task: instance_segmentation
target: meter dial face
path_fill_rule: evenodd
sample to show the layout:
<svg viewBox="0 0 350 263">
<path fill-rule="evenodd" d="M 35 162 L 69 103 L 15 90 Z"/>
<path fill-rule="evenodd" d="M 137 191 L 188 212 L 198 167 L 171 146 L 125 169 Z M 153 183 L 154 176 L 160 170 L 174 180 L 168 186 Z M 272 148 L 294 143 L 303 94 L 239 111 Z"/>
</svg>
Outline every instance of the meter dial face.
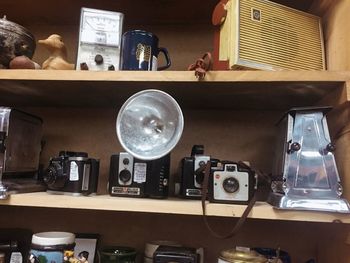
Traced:
<svg viewBox="0 0 350 263">
<path fill-rule="evenodd" d="M 102 11 L 90 11 L 84 10 L 82 14 L 81 37 L 80 41 L 84 43 L 103 45 L 112 46 L 120 46 L 121 24 L 121 14 L 117 13 Z"/>
<path fill-rule="evenodd" d="M 85 15 L 85 25 L 86 27 L 96 31 L 103 31 L 118 32 L 119 28 L 119 23 L 118 19 L 112 17 L 104 16 L 99 16 L 90 14 L 86 14 L 88 15 Z"/>
</svg>

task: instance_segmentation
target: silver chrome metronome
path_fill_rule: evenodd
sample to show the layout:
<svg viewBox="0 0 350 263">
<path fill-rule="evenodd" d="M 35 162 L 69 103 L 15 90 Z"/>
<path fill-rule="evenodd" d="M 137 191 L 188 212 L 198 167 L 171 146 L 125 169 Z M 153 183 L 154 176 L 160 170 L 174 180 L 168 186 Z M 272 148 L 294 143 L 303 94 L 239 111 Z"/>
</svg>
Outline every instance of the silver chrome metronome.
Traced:
<svg viewBox="0 0 350 263">
<path fill-rule="evenodd" d="M 79 39 L 76 69 L 103 70 L 118 70 L 120 62 L 120 50 L 123 20 L 124 15 L 122 13 L 88 8 L 82 8 L 81 13 Z"/>
<path fill-rule="evenodd" d="M 331 142 L 325 114 L 331 109 L 328 107 L 320 107 L 316 108 L 295 108 L 290 110 L 279 123 L 280 132 L 277 147 L 282 148 L 276 150 L 275 167 L 274 175 L 281 179 L 272 182 L 272 192 L 269 198 L 269 202 L 277 208 L 284 209 L 325 211 L 333 212 L 350 213 L 350 208 L 347 200 L 341 198 L 342 190 L 333 152 L 335 148 Z"/>
</svg>

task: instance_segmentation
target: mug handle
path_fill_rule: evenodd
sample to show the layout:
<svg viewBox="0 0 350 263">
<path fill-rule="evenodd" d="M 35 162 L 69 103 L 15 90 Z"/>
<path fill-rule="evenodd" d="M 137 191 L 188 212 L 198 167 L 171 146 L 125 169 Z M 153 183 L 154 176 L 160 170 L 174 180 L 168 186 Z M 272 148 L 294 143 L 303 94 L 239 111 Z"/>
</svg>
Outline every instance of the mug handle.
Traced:
<svg viewBox="0 0 350 263">
<path fill-rule="evenodd" d="M 161 66 L 156 69 L 158 70 L 163 70 L 169 68 L 171 66 L 171 62 L 169 54 L 166 48 L 160 47 L 159 48 L 159 53 L 163 53 L 165 57 L 166 61 L 166 65 L 165 66 Z"/>
</svg>

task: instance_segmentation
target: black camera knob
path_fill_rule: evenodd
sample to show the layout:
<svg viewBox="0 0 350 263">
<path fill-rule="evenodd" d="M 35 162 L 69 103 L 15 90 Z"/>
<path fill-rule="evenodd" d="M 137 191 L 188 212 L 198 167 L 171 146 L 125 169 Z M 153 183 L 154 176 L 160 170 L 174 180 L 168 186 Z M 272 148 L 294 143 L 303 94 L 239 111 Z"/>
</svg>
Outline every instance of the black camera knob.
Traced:
<svg viewBox="0 0 350 263">
<path fill-rule="evenodd" d="M 223 186 L 224 190 L 228 193 L 235 193 L 239 188 L 239 183 L 237 179 L 232 177 L 230 177 L 226 178 L 223 182 Z"/>
<path fill-rule="evenodd" d="M 131 174 L 129 170 L 123 169 L 125 170 L 123 170 L 119 173 L 119 177 L 122 182 L 125 183 L 129 181 L 130 181 L 131 177 Z"/>
</svg>

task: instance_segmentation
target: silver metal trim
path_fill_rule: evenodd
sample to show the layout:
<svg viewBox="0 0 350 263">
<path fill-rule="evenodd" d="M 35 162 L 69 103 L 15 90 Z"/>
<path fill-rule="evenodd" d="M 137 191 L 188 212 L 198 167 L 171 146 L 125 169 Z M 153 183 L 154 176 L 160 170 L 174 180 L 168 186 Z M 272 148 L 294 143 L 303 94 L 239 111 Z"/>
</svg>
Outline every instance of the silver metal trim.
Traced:
<svg viewBox="0 0 350 263">
<path fill-rule="evenodd" d="M 82 182 L 82 186 L 81 190 L 84 191 L 88 191 L 89 189 L 89 185 L 91 170 L 91 164 L 87 163 L 88 164 L 84 164 L 83 173 Z"/>
<path fill-rule="evenodd" d="M 71 161 L 86 161 L 90 158 L 84 157 L 68 157 L 68 160 Z"/>
</svg>

